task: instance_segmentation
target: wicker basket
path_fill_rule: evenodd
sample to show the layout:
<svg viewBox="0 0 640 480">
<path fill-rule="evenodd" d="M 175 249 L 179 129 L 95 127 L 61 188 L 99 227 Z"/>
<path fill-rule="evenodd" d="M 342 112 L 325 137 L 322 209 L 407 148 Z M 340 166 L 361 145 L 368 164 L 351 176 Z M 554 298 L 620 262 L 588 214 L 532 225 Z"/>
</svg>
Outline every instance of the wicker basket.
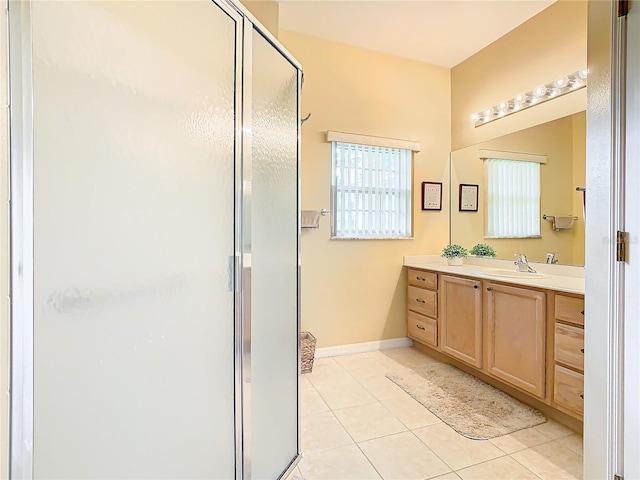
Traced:
<svg viewBox="0 0 640 480">
<path fill-rule="evenodd" d="M 303 374 L 312 372 L 314 360 L 316 342 L 316 338 L 309 332 L 301 332 L 300 336 L 301 348 L 301 373 Z"/>
</svg>

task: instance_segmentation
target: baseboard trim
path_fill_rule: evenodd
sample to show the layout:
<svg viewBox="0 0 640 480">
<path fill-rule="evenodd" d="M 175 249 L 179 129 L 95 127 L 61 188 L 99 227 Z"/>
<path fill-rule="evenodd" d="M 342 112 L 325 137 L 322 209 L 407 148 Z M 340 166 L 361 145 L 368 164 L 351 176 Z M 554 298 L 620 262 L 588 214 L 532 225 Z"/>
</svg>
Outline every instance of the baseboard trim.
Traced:
<svg viewBox="0 0 640 480">
<path fill-rule="evenodd" d="M 315 352 L 315 358 L 325 358 L 344 355 L 362 353 L 381 350 L 411 346 L 413 343 L 411 339 L 407 337 L 398 338 L 353 344 L 340 345 L 336 346 L 317 348 Z"/>
</svg>

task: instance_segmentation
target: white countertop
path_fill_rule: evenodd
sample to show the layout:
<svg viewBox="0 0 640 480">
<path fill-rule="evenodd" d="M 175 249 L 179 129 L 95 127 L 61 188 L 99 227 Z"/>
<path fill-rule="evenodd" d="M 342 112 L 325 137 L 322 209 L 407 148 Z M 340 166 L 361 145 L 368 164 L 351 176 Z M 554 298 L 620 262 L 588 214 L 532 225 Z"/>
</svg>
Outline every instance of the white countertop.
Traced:
<svg viewBox="0 0 640 480">
<path fill-rule="evenodd" d="M 491 268 L 508 269 L 516 269 L 512 262 L 504 260 L 469 258 L 465 258 L 463 266 L 449 266 L 444 258 L 433 255 L 426 256 L 404 256 L 404 266 L 434 271 L 444 273 L 454 274 L 518 285 L 584 295 L 585 290 L 584 267 L 551 265 L 532 263 L 531 265 L 537 272 L 546 275 L 542 278 L 512 277 L 499 276 L 490 274 L 484 271 Z"/>
</svg>

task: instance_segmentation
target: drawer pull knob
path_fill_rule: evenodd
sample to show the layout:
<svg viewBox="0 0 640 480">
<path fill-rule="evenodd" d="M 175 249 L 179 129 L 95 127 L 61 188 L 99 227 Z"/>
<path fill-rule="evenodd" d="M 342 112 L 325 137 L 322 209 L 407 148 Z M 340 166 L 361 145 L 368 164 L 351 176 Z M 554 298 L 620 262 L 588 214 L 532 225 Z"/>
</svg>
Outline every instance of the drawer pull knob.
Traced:
<svg viewBox="0 0 640 480">
<path fill-rule="evenodd" d="M 487 287 L 486 291 L 487 290 L 488 291 L 492 291 L 492 288 L 491 287 Z"/>
<path fill-rule="evenodd" d="M 479 288 L 478 285 L 473 285 L 475 286 L 472 288 L 477 289 Z"/>
<path fill-rule="evenodd" d="M 425 327 L 423 327 L 418 324 L 416 324 L 416 327 L 419 329 L 424 331 L 425 329 L 426 331 Z"/>
<path fill-rule="evenodd" d="M 585 313 L 583 309 L 580 313 L 584 316 Z"/>
<path fill-rule="evenodd" d="M 417 277 L 415 278 L 419 281 L 425 281 L 427 280 L 423 277 Z"/>
<path fill-rule="evenodd" d="M 584 348 L 581 348 L 580 351 L 583 355 L 584 353 Z"/>
<path fill-rule="evenodd" d="M 424 303 L 422 304 L 426 303 L 424 300 L 417 298 L 416 301 L 420 303 Z"/>
<path fill-rule="evenodd" d="M 584 394 L 581 394 L 579 395 L 581 399 L 584 399 Z"/>
</svg>

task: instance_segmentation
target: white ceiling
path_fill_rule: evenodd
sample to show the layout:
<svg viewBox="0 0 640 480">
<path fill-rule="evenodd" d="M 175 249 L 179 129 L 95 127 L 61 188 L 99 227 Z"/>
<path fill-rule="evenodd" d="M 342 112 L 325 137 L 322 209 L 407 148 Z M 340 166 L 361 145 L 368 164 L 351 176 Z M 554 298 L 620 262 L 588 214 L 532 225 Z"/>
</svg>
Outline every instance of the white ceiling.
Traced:
<svg viewBox="0 0 640 480">
<path fill-rule="evenodd" d="M 408 58 L 440 66 L 452 67 L 469 57 L 552 4 L 554 0 L 378 0 L 285 0 L 280 2 L 279 28 Z"/>
</svg>

